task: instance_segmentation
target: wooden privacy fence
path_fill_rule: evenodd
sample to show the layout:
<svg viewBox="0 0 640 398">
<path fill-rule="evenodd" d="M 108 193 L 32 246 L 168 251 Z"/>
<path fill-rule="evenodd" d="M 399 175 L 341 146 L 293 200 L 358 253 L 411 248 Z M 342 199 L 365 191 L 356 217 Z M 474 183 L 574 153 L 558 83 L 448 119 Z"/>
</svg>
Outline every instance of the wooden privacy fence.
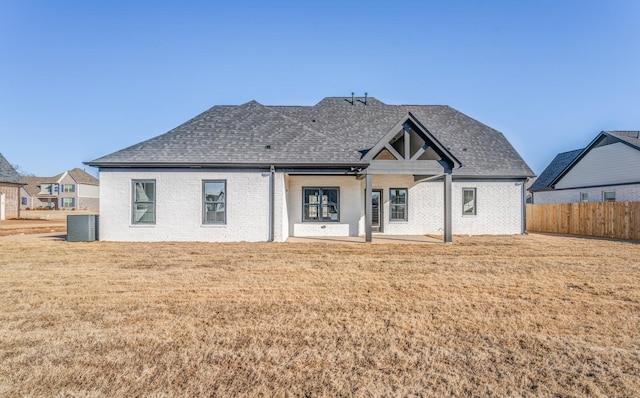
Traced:
<svg viewBox="0 0 640 398">
<path fill-rule="evenodd" d="M 526 204 L 526 225 L 527 231 L 594 236 L 631 240 L 640 240 L 640 202 L 586 202 L 582 203 L 544 204 Z"/>
</svg>

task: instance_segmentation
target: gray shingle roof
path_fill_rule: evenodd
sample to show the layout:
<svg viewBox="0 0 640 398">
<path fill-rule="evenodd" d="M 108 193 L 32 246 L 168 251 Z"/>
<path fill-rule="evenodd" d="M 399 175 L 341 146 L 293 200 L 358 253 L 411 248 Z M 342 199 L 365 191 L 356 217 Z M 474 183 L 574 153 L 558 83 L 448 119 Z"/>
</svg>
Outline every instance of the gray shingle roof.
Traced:
<svg viewBox="0 0 640 398">
<path fill-rule="evenodd" d="M 12 166 L 0 152 L 0 182 L 9 183 L 21 184 L 25 184 L 25 182 Z"/>
<path fill-rule="evenodd" d="M 539 176 L 534 183 L 529 189 L 531 192 L 547 190 L 553 189 L 550 185 L 556 178 L 559 174 L 563 172 L 570 163 L 573 162 L 584 149 L 579 149 L 558 154 Z"/>
<path fill-rule="evenodd" d="M 48 178 L 48 177 L 43 178 L 39 177 L 24 176 L 23 178 L 27 184 L 23 187 L 31 196 L 38 195 L 40 192 L 39 184 L 44 183 L 43 179 Z"/>
<path fill-rule="evenodd" d="M 605 131 L 604 133 L 608 134 L 617 138 L 639 149 L 640 149 L 640 131 Z"/>
<path fill-rule="evenodd" d="M 370 96 L 365 107 L 360 97 L 352 106 L 350 97 L 327 97 L 314 106 L 265 106 L 254 101 L 238 106 L 215 106 L 167 133 L 86 163 L 98 167 L 173 165 L 300 165 L 316 165 L 321 166 L 362 164 L 361 156 L 383 138 L 393 127 L 410 113 L 461 162 L 462 167 L 453 171 L 455 175 L 529 177 L 535 175 L 502 134 L 448 106 L 428 105 L 387 105 Z"/>
<path fill-rule="evenodd" d="M 75 168 L 67 172 L 76 182 L 80 184 L 93 185 L 99 185 L 99 180 L 85 171 L 79 168 Z"/>
</svg>

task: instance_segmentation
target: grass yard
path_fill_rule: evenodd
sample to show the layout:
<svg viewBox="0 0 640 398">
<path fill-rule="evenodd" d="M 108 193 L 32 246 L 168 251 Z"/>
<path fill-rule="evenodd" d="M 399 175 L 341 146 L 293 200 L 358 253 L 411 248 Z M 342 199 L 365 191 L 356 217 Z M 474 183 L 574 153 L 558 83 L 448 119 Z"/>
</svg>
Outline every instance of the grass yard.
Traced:
<svg viewBox="0 0 640 398">
<path fill-rule="evenodd" d="M 638 396 L 640 392 L 640 245 L 636 243 L 539 235 L 498 237 L 456 237 L 455 244 L 393 245 L 335 244 L 76 243 L 21 237 L 0 237 L 0 396 L 510 396 Z"/>
</svg>

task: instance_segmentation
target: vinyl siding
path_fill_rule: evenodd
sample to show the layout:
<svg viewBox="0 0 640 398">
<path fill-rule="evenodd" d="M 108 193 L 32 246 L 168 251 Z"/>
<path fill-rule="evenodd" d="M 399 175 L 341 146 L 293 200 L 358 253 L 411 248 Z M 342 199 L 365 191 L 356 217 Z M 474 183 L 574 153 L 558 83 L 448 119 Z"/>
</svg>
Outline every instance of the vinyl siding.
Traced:
<svg viewBox="0 0 640 398">
<path fill-rule="evenodd" d="M 76 188 L 78 197 L 93 198 L 98 198 L 100 193 L 100 188 L 98 185 L 78 184 L 77 184 Z"/>
<path fill-rule="evenodd" d="M 570 189 L 551 191 L 543 191 L 533 193 L 533 204 L 540 204 L 563 203 L 573 203 L 580 202 L 580 193 L 585 191 L 588 195 L 588 202 L 602 202 L 603 198 L 602 191 L 616 191 L 616 201 L 621 202 L 625 202 L 640 201 L 640 184 L 630 184 L 628 185 L 614 185 L 599 187 Z"/>
<path fill-rule="evenodd" d="M 563 189 L 595 186 L 620 184 L 640 182 L 640 174 L 638 171 L 640 164 L 640 151 L 622 143 L 616 143 L 608 145 L 594 148 L 585 155 L 555 186 L 556 189 Z"/>
</svg>

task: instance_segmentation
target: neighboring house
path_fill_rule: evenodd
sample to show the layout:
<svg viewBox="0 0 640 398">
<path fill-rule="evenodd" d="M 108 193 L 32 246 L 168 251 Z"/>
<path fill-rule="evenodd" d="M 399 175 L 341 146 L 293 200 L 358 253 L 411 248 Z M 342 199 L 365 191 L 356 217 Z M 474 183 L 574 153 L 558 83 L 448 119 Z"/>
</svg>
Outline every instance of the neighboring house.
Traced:
<svg viewBox="0 0 640 398">
<path fill-rule="evenodd" d="M 529 190 L 532 185 L 534 184 L 537 179 L 537 177 L 534 177 L 530 179 L 525 183 L 525 189 L 527 193 L 526 196 L 526 203 L 532 203 L 532 195 Z"/>
<path fill-rule="evenodd" d="M 25 182 L 22 178 L 5 158 L 0 153 L 0 221 L 9 218 L 20 218 L 20 206 L 19 198 L 20 188 Z"/>
<path fill-rule="evenodd" d="M 26 182 L 21 191 L 21 209 L 47 209 L 88 210 L 99 211 L 99 180 L 78 167 L 52 177 L 23 177 Z"/>
<path fill-rule="evenodd" d="M 603 131 L 585 148 L 558 154 L 541 174 L 529 190 L 534 204 L 587 202 L 620 201 L 640 201 L 640 131 Z"/>
<path fill-rule="evenodd" d="M 265 106 L 253 101 L 237 106 L 215 106 L 167 133 L 86 163 L 100 168 L 101 194 L 100 238 L 105 241 L 284 241 L 290 236 L 364 236 L 369 242 L 373 233 L 390 234 L 441 234 L 450 242 L 452 234 L 521 234 L 524 230 L 524 182 L 534 174 L 501 133 L 447 106 L 388 105 L 367 96 L 360 98 L 326 98 L 314 106 Z"/>
</svg>

